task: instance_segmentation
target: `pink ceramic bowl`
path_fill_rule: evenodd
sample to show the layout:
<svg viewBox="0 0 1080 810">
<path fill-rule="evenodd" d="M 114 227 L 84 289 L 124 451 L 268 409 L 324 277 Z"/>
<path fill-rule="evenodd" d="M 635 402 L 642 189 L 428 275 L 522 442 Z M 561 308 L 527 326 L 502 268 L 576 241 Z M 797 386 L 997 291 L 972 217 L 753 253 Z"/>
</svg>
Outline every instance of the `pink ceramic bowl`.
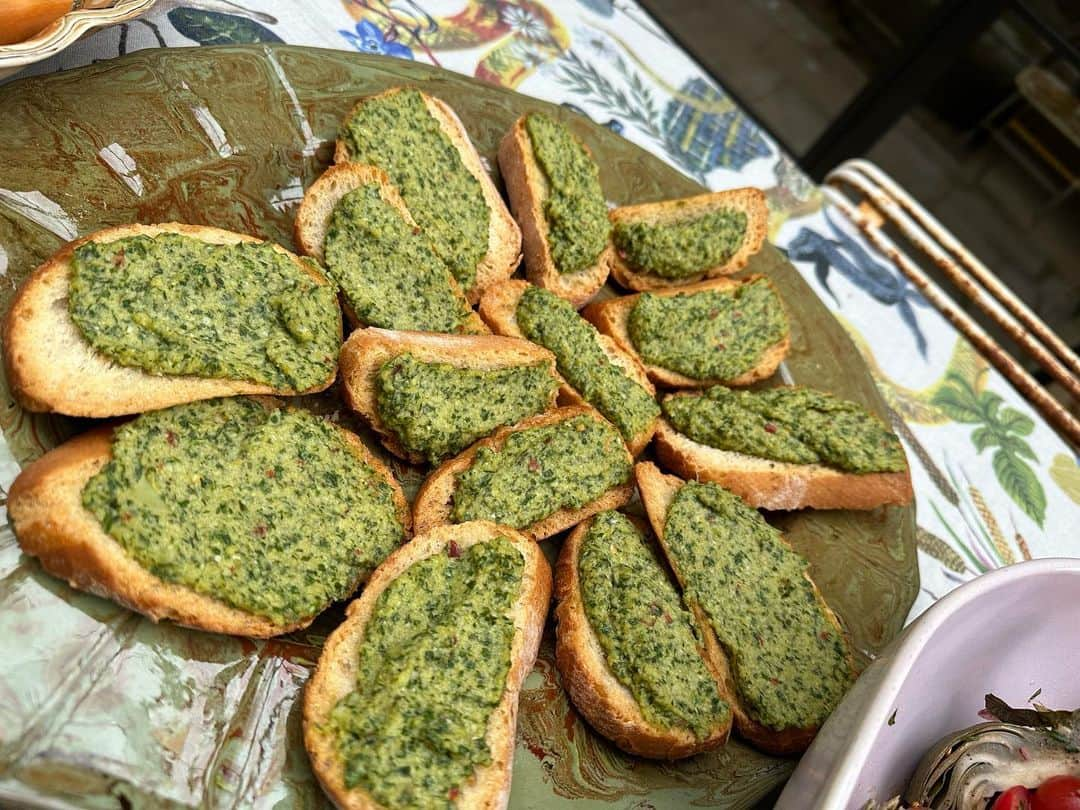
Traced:
<svg viewBox="0 0 1080 810">
<path fill-rule="evenodd" d="M 1038 701 L 1052 708 L 1071 709 L 1080 706 L 1080 559 L 1033 560 L 990 572 L 952 591 L 921 616 L 868 668 L 824 726 L 799 765 L 777 803 L 779 810 L 835 809 L 862 810 L 870 799 L 881 802 L 900 794 L 925 751 L 946 734 L 980 722 L 985 693 L 992 692 L 1013 706 L 1026 706 L 1032 694 L 1041 689 Z"/>
</svg>

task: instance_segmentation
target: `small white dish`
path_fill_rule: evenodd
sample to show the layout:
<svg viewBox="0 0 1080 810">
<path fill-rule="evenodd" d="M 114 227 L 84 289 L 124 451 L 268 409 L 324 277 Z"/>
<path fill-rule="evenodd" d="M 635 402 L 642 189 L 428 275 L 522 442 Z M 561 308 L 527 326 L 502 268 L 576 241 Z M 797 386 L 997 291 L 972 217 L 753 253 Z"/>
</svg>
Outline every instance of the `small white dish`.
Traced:
<svg viewBox="0 0 1080 810">
<path fill-rule="evenodd" d="M 149 10 L 157 0 L 117 0 L 110 8 L 80 9 L 69 12 L 30 39 L 8 45 L 0 46 L 0 80 L 28 66 L 48 58 L 60 52 L 86 34 L 99 28 L 133 19 Z"/>
<path fill-rule="evenodd" d="M 870 799 L 881 803 L 902 793 L 913 770 L 931 745 L 948 733 L 979 723 L 986 692 L 995 694 L 1013 706 L 1025 707 L 1038 689 L 1038 701 L 1056 710 L 1080 707 L 1080 559 L 1062 558 L 1030 561 L 989 572 L 949 593 L 922 615 L 867 668 L 807 751 L 775 806 L 780 810 L 862 810 Z"/>
</svg>

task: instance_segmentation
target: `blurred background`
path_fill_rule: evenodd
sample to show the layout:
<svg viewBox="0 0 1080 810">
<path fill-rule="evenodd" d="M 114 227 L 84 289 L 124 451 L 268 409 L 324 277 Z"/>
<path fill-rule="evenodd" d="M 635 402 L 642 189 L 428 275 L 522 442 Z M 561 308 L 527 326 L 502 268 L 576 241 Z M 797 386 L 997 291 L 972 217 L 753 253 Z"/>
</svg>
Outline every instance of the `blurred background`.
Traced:
<svg viewBox="0 0 1080 810">
<path fill-rule="evenodd" d="M 780 141 L 817 180 L 846 157 L 866 156 L 898 181 L 1074 347 L 1080 344 L 1080 199 L 1076 193 L 1080 172 L 1080 0 L 1024 0 L 1020 2 L 925 0 L 725 0 L 703 3 L 692 0 L 644 0 L 643 5 Z"/>
</svg>

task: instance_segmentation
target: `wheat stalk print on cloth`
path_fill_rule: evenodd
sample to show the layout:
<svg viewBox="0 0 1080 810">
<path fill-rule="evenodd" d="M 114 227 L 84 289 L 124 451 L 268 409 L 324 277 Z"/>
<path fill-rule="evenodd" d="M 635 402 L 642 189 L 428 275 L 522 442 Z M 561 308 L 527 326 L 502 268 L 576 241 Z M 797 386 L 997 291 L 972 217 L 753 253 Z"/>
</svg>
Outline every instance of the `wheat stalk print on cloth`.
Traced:
<svg viewBox="0 0 1080 810">
<path fill-rule="evenodd" d="M 248 0 L 160 0 L 146 17 L 102 30 L 23 75 L 47 74 L 147 48 L 253 44 L 277 89 L 266 95 L 284 145 L 273 156 L 294 173 L 273 192 L 272 208 L 290 222 L 304 190 L 302 162 L 328 149 L 320 140 L 335 124 L 315 117 L 300 87 L 301 57 L 273 47 L 280 42 L 398 58 L 402 70 L 416 62 L 434 65 L 557 104 L 612 130 L 711 190 L 753 185 L 766 190 L 770 212 L 769 237 L 846 330 L 870 370 L 907 452 L 916 492 L 921 589 L 912 616 L 959 584 L 991 569 L 1032 557 L 1076 555 L 1075 518 L 1080 512 L 1080 469 L 1076 456 L 1017 393 L 840 214 L 824 208 L 821 193 L 760 127 L 630 0 L 325 0 L 303 4 Z M 0 537 L 0 639 L 14 639 L 32 627 L 33 653 L 11 654 L 16 679 L 33 690 L 0 689 L 0 763 L 18 762 L 18 768 L 0 772 L 0 789 L 30 785 L 45 790 L 60 750 L 73 788 L 90 796 L 82 806 L 325 806 L 301 746 L 296 704 L 322 640 L 320 631 L 260 643 L 194 633 L 166 624 L 157 627 L 108 602 L 78 592 L 34 569 L 6 529 Z M 549 638 L 522 695 L 519 746 L 514 785 L 544 784 L 554 807 L 585 799 L 611 806 L 715 804 L 749 806 L 791 772 L 792 762 L 760 756 L 737 741 L 688 769 L 627 758 L 577 722 L 560 686 Z M 216 215 L 184 208 L 189 195 L 220 201 L 220 211 L 249 205 L 251 190 L 210 169 L 193 173 L 164 206 L 152 195 L 149 162 L 135 166 L 130 143 L 95 142 L 88 161 L 112 166 L 148 220 Z M 10 407 L 0 411 L 0 484 L 5 494 L 23 462 L 69 437 L 71 422 Z M 141 81 L 167 88 L 199 122 L 199 147 L 183 160 L 251 160 L 251 145 L 233 137 L 239 123 L 217 115 L 189 92 L 181 73 L 154 68 Z M 75 237 L 78 224 L 56 203 L 27 188 L 7 188 L 0 176 L 0 217 L 35 224 L 42 242 Z M 0 290 L 10 297 L 15 271 L 38 246 L 0 242 Z M 243 97 L 259 78 L 238 59 L 234 72 L 217 76 L 223 98 Z M 327 92 L 352 97 L 370 89 L 332 64 L 323 75 Z M 414 467 L 389 462 L 411 497 L 421 481 Z M 481 115 L 462 116 L 473 137 L 495 137 Z M 177 135 L 165 115 L 141 123 L 165 139 Z M 289 231 L 271 223 L 259 235 L 288 244 Z M 874 565 L 887 570 L 895 550 L 883 544 Z M 30 611 L 64 617 L 63 624 L 37 622 Z M 713 776 L 734 762 L 741 781 Z M 116 767 L 107 774 L 94 770 L 101 761 Z M 124 771 L 133 760 L 142 763 L 139 774 Z M 87 672 L 109 672 L 107 679 L 84 678 Z"/>
</svg>

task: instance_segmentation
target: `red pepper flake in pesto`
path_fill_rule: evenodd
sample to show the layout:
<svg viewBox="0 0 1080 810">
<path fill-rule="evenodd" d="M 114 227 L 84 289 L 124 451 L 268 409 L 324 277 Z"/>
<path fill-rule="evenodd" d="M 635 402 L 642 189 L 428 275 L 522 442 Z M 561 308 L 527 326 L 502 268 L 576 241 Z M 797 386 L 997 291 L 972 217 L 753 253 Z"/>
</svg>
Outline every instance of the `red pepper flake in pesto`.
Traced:
<svg viewBox="0 0 1080 810">
<path fill-rule="evenodd" d="M 714 308 L 709 311 L 708 316 L 709 320 L 715 320 L 719 314 L 719 310 Z"/>
<path fill-rule="evenodd" d="M 122 246 L 119 251 L 115 254 L 113 258 L 113 262 L 114 266 L 119 267 L 123 266 L 126 260 L 124 248 Z"/>
<path fill-rule="evenodd" d="M 540 469 L 540 465 L 537 459 L 534 457 L 529 459 L 528 466 L 528 470 L 531 472 L 536 472 Z"/>
<path fill-rule="evenodd" d="M 256 536 L 260 537 L 264 537 L 267 533 L 267 526 L 259 524 L 254 527 L 253 532 Z"/>
<path fill-rule="evenodd" d="M 452 801 L 456 800 L 460 794 L 460 790 L 456 787 L 452 787 L 448 792 L 448 799 Z"/>
<path fill-rule="evenodd" d="M 450 540 L 448 547 L 448 556 L 451 558 L 457 558 L 460 556 L 461 552 L 460 548 L 455 540 Z"/>
<path fill-rule="evenodd" d="M 169 430 L 166 434 L 166 442 L 171 446 L 176 446 L 177 442 L 177 436 L 175 432 Z"/>
<path fill-rule="evenodd" d="M 721 351 L 726 350 L 726 344 L 722 343 L 717 343 L 715 347 L 718 351 Z"/>
<path fill-rule="evenodd" d="M 742 318 L 743 317 L 743 313 L 739 310 L 735 310 L 732 314 L 732 319 L 734 320 L 738 320 Z"/>
<path fill-rule="evenodd" d="M 770 677 L 769 680 L 770 683 L 775 686 L 779 686 L 780 684 L 780 680 L 774 677 Z"/>
<path fill-rule="evenodd" d="M 774 434 L 777 432 L 777 426 L 773 423 L 767 422 L 764 427 L 764 428 L 767 433 Z"/>
<path fill-rule="evenodd" d="M 819 634 L 820 640 L 828 641 L 832 638 L 831 634 L 827 631 L 823 631 Z"/>
<path fill-rule="evenodd" d="M 276 470 L 272 468 L 266 469 L 266 477 L 272 479 L 276 477 Z"/>
</svg>

